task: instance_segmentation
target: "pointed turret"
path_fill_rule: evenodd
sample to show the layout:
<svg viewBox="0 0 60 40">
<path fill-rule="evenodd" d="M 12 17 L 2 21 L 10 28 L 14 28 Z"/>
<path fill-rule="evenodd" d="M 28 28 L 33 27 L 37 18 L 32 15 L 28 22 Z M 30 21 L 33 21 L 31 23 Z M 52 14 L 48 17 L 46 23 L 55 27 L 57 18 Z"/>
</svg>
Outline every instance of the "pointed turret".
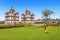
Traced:
<svg viewBox="0 0 60 40">
<path fill-rule="evenodd" d="M 11 13 L 15 12 L 14 8 L 12 7 L 14 6 L 11 6 L 10 13 Z"/>
</svg>

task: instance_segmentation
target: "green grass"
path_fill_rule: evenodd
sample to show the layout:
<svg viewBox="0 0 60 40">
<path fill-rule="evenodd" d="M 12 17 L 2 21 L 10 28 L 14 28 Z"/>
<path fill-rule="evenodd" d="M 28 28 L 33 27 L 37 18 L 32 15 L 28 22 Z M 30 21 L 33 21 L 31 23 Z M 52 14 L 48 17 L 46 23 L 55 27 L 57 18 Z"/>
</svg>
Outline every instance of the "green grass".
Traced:
<svg viewBox="0 0 60 40">
<path fill-rule="evenodd" d="M 16 28 L 4 29 L 0 29 L 0 40 L 60 40 L 60 27 L 49 27 L 49 31 L 48 29 L 49 33 L 45 33 L 45 32 L 44 28 L 29 27 L 25 28 L 23 27 L 19 27 L 21 28 Z"/>
</svg>

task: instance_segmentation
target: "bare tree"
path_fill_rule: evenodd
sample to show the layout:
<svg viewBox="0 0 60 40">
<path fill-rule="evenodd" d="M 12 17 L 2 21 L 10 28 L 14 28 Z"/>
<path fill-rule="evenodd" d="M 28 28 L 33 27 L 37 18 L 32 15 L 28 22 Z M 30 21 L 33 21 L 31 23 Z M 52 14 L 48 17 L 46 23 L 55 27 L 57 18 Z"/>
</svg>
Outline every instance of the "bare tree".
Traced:
<svg viewBox="0 0 60 40">
<path fill-rule="evenodd" d="M 42 11 L 43 16 L 47 19 L 48 19 L 48 18 L 52 13 L 53 15 L 53 11 L 48 9 L 46 9 Z"/>
<path fill-rule="evenodd" d="M 45 30 L 48 24 L 49 24 L 48 21 L 49 18 L 52 13 L 53 15 L 53 11 L 48 9 L 46 9 L 42 11 L 42 13 L 45 19 L 46 19 L 46 23 L 45 28 Z"/>
</svg>

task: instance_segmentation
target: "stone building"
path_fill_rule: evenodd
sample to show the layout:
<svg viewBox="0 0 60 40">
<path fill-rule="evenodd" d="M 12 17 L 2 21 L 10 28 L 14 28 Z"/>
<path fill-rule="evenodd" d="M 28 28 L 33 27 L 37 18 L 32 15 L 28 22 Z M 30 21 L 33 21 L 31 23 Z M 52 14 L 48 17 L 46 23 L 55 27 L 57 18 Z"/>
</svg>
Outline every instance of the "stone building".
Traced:
<svg viewBox="0 0 60 40">
<path fill-rule="evenodd" d="M 49 19 L 49 24 L 53 25 L 54 23 L 55 25 L 59 23 L 59 20 L 57 19 L 51 19 L 50 21 Z"/>
<path fill-rule="evenodd" d="M 5 13 L 5 24 L 18 24 L 19 22 L 19 13 L 17 12 L 15 12 L 14 7 L 13 9 L 13 5 L 10 10 L 10 11 Z"/>
<path fill-rule="evenodd" d="M 21 23 L 35 23 L 35 16 L 32 12 L 32 15 L 31 12 L 29 8 L 27 8 L 24 15 L 24 12 L 21 16 Z"/>
</svg>

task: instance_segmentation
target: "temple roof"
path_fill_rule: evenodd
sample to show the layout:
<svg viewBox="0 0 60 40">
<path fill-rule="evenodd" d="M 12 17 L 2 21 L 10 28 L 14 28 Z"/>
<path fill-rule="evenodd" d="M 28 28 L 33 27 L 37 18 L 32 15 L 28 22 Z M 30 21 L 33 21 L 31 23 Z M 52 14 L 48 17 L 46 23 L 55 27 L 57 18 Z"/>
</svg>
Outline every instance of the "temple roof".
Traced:
<svg viewBox="0 0 60 40">
<path fill-rule="evenodd" d="M 16 11 L 14 10 L 13 6 L 11 6 L 11 8 L 9 12 L 13 12 L 12 13 Z"/>
<path fill-rule="evenodd" d="M 19 15 L 19 13 L 18 12 L 14 13 Z"/>
<path fill-rule="evenodd" d="M 5 15 L 10 13 L 8 12 L 6 12 Z"/>
<path fill-rule="evenodd" d="M 23 16 L 25 16 L 24 12 L 22 15 Z"/>
</svg>

